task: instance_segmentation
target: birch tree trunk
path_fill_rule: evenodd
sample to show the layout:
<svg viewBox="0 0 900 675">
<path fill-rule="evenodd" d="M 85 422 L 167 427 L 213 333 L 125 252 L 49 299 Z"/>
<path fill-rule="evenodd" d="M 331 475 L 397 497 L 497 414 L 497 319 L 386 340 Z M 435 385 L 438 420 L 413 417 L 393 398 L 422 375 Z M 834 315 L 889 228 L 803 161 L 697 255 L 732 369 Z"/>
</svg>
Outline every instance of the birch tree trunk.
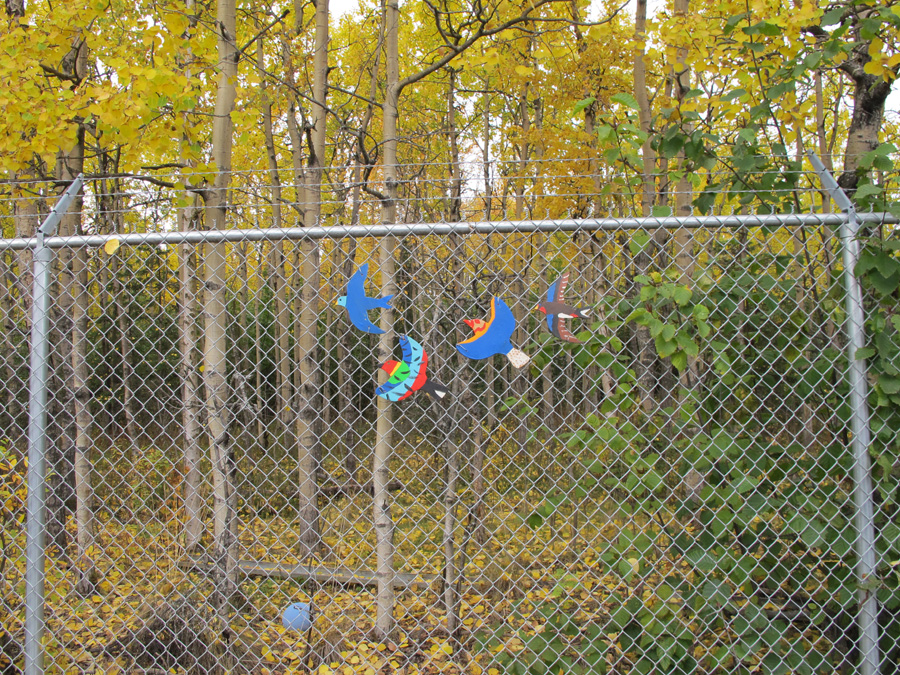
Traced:
<svg viewBox="0 0 900 675">
<path fill-rule="evenodd" d="M 315 240 L 303 240 L 301 246 L 302 287 L 299 332 L 295 337 L 299 345 L 298 365 L 300 380 L 296 426 L 298 445 L 299 516 L 301 529 L 299 540 L 310 553 L 316 552 L 320 545 L 318 495 L 319 435 L 320 417 L 316 402 L 321 375 L 317 350 L 317 323 L 319 308 L 319 285 L 320 279 L 318 245 Z M 325 149 L 326 115 L 325 101 L 327 82 L 328 28 L 328 0 L 316 0 L 316 40 L 314 58 L 313 107 L 313 130 L 306 177 L 305 226 L 310 227 L 320 226 L 323 165 Z"/>
<path fill-rule="evenodd" d="M 180 248 L 179 282 L 179 329 L 181 356 L 179 363 L 180 378 L 182 385 L 182 419 L 185 469 L 184 484 L 184 552 L 191 555 L 199 550 L 204 527 L 203 518 L 204 501 L 202 494 L 203 477 L 201 471 L 202 451 L 202 412 L 201 385 L 196 361 L 198 344 L 197 327 L 197 260 L 194 245 L 182 244 Z M 184 230 L 193 229 L 193 218 L 183 210 L 179 210 L 180 227 Z"/>
<path fill-rule="evenodd" d="M 230 432 L 231 414 L 228 407 L 230 395 L 227 373 L 227 276 L 226 243 L 206 245 L 203 312 L 205 337 L 203 353 L 206 415 L 213 480 L 214 561 L 216 586 L 213 601 L 218 613 L 225 643 L 229 645 L 228 614 L 234 603 L 237 590 L 238 552 L 237 493 L 235 483 L 237 469 Z M 236 0 L 217 0 L 218 81 L 213 126 L 213 160 L 216 171 L 214 184 L 207 189 L 205 206 L 206 224 L 210 230 L 224 229 L 226 225 L 232 151 L 232 124 L 231 114 L 234 109 L 239 54 L 236 44 Z M 229 648 L 226 661 L 234 658 Z M 234 665 L 226 662 L 225 669 L 229 670 Z"/>
<path fill-rule="evenodd" d="M 373 518 L 376 542 L 376 633 L 384 641 L 392 639 L 395 630 L 394 609 L 394 526 L 390 509 L 391 496 L 388 487 L 391 477 L 390 463 L 393 445 L 393 419 L 391 403 L 382 397 L 376 397 L 376 438 L 373 460 Z M 397 175 L 397 126 L 399 94 L 399 0 L 384 0 L 386 91 L 383 106 L 383 126 L 385 198 L 381 207 L 381 224 L 396 223 Z M 383 297 L 396 293 L 394 252 L 396 247 L 395 237 L 381 238 L 379 251 Z M 394 339 L 394 309 L 381 309 L 380 328 L 385 332 L 379 336 L 377 359 L 381 364 L 391 358 Z M 386 381 L 386 373 L 379 371 L 379 385 Z"/>
<path fill-rule="evenodd" d="M 183 491 L 184 519 L 184 553 L 190 555 L 199 551 L 204 530 L 203 513 L 205 504 L 202 491 L 203 477 L 201 470 L 203 430 L 203 412 L 202 383 L 198 367 L 200 341 L 198 330 L 200 271 L 201 264 L 198 246 L 186 243 L 179 245 L 178 296 L 178 315 L 180 358 L 178 366 L 182 392 L 182 403 L 181 414 L 183 433 L 184 472 Z M 178 226 L 181 231 L 195 230 L 202 214 L 196 194 L 186 193 L 189 206 L 178 210 Z M 190 19 L 189 36 L 198 21 L 195 0 L 186 0 L 185 6 Z M 186 79 L 191 80 L 191 69 L 189 65 L 185 69 Z M 192 51 L 188 44 L 187 62 L 191 63 Z M 186 112 L 182 121 L 186 128 L 189 123 Z M 184 135 L 182 141 L 186 145 L 190 140 Z M 191 166 L 195 163 L 188 159 L 185 164 Z"/>
</svg>

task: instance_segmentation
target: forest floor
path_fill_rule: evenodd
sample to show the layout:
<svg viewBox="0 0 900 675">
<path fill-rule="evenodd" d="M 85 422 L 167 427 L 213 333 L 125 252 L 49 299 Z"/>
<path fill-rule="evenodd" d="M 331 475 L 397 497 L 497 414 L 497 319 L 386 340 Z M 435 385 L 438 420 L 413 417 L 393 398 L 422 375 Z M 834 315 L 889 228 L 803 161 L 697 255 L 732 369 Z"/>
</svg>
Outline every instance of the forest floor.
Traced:
<svg viewBox="0 0 900 675">
<path fill-rule="evenodd" d="M 598 558 L 617 535 L 615 523 L 606 516 L 607 528 L 581 527 L 575 539 L 571 526 L 529 528 L 521 514 L 528 504 L 496 503 L 491 505 L 492 533 L 483 546 L 470 536 L 459 613 L 460 632 L 451 640 L 439 580 L 443 568 L 442 529 L 443 508 L 435 501 L 400 493 L 394 501 L 397 570 L 419 576 L 420 581 L 397 591 L 395 640 L 387 644 L 371 639 L 375 617 L 374 588 L 360 585 L 336 586 L 268 576 L 245 577 L 240 586 L 243 604 L 230 623 L 237 635 L 235 651 L 248 671 L 273 674 L 297 672 L 340 673 L 502 673 L 494 658 L 495 651 L 522 651 L 525 637 L 541 631 L 546 620 L 539 610 L 548 603 L 558 605 L 573 599 L 579 621 L 590 622 L 605 611 L 603 601 L 622 583 Z M 147 639 L 146 629 L 162 607 L 176 608 L 188 600 L 208 613 L 213 585 L 207 575 L 185 568 L 177 543 L 180 522 L 163 508 L 153 520 L 122 524 L 109 518 L 103 522 L 93 555 L 100 573 L 95 593 L 83 598 L 74 592 L 73 575 L 61 558 L 51 552 L 47 567 L 47 672 L 112 673 L 132 671 L 135 665 L 127 655 Z M 242 558 L 290 566 L 301 563 L 355 569 L 375 570 L 372 532 L 367 520 L 371 499 L 363 494 L 323 510 L 325 555 L 314 561 L 297 559 L 297 532 L 290 521 L 275 517 L 245 521 L 241 534 Z M 169 626 L 143 647 L 158 654 L 157 662 L 139 671 L 181 673 L 171 639 L 178 631 Z M 313 600 L 316 621 L 309 635 L 284 629 L 280 614 L 290 603 Z M 20 610 L 24 570 L 21 558 L 5 572 L 11 593 L 9 607 Z M 11 634 L 21 633 L 21 611 L 7 614 Z M 458 524 L 458 537 L 466 536 L 464 523 Z M 7 550 L 16 550 L 18 537 Z"/>
</svg>

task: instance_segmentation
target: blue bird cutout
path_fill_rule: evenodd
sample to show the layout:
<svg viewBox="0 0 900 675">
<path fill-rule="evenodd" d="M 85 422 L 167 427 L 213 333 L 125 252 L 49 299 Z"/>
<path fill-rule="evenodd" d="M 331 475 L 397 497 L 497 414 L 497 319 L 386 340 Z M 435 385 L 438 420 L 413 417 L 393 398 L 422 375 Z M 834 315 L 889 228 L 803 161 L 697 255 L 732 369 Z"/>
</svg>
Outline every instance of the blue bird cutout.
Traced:
<svg viewBox="0 0 900 675">
<path fill-rule="evenodd" d="M 457 344 L 458 351 L 470 359 L 484 359 L 498 354 L 506 355 L 515 367 L 521 367 L 527 363 L 529 359 L 523 352 L 514 348 L 511 342 L 512 335 L 515 330 L 515 318 L 512 312 L 502 299 L 496 296 L 491 299 L 491 312 L 487 321 L 478 319 L 474 320 L 464 320 L 474 331 L 474 336 Z"/>
<path fill-rule="evenodd" d="M 350 320 L 356 328 L 365 332 L 375 334 L 381 334 L 385 332 L 369 320 L 368 313 L 371 309 L 382 308 L 389 309 L 393 295 L 380 298 L 367 297 L 365 293 L 365 282 L 368 275 L 369 264 L 365 262 L 350 279 L 347 285 L 347 295 L 339 297 L 336 304 L 346 308 Z"/>
</svg>

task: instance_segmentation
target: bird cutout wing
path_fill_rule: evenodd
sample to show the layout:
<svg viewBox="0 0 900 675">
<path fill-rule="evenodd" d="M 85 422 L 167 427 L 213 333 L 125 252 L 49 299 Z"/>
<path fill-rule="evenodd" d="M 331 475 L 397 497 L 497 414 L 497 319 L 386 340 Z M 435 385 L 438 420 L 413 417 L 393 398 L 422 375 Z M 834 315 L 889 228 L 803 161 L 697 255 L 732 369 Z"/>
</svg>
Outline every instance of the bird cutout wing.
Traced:
<svg viewBox="0 0 900 675">
<path fill-rule="evenodd" d="M 569 279 L 568 272 L 559 277 L 548 289 L 545 303 L 539 307 L 545 314 L 548 328 L 555 337 L 564 341 L 575 343 L 582 342 L 573 335 L 568 326 L 568 320 L 572 318 L 588 318 L 588 310 L 581 310 L 569 305 L 565 301 L 565 292 Z"/>
<path fill-rule="evenodd" d="M 364 262 L 350 278 L 347 284 L 347 295 L 348 299 L 353 298 L 357 300 L 365 298 L 365 282 L 368 275 L 369 264 Z"/>
<path fill-rule="evenodd" d="M 369 320 L 368 311 L 379 307 L 384 308 L 390 308 L 390 301 L 393 296 L 388 296 L 381 298 L 374 298 L 365 296 L 365 282 L 368 275 L 369 263 L 364 263 L 350 279 L 347 285 L 347 295 L 340 298 L 338 304 L 345 307 L 352 323 L 357 329 L 374 334 L 382 334 L 386 332 Z"/>
<path fill-rule="evenodd" d="M 425 357 L 423 348 L 419 343 L 406 336 L 399 336 L 403 357 L 403 363 L 389 361 L 383 365 L 383 369 L 388 370 L 390 377 L 388 382 L 376 388 L 376 395 L 391 401 L 397 401 L 405 399 L 422 385 L 416 386 L 420 376 L 425 377 Z"/>
<path fill-rule="evenodd" d="M 443 400 L 450 391 L 442 384 L 427 378 L 427 354 L 421 344 L 407 336 L 400 336 L 400 341 L 403 357 L 402 363 L 391 361 L 386 362 L 381 368 L 390 374 L 389 381 L 376 389 L 376 394 L 391 401 L 400 401 L 410 396 L 413 392 L 421 390 L 427 395 L 437 400 Z"/>
<path fill-rule="evenodd" d="M 491 314 L 483 327 L 472 325 L 477 322 L 470 323 L 475 333 L 472 337 L 457 344 L 458 351 L 470 359 L 483 359 L 498 354 L 506 355 L 513 349 L 511 338 L 515 328 L 515 318 L 508 306 L 501 298 L 494 296 L 491 302 Z"/>
<path fill-rule="evenodd" d="M 473 336 L 457 344 L 468 344 L 474 342 L 486 333 L 490 327 L 495 317 L 496 310 L 495 305 L 496 297 L 492 297 L 489 317 L 486 321 L 478 319 L 471 320 L 469 319 L 464 319 L 464 322 L 472 328 L 473 332 Z"/>
<path fill-rule="evenodd" d="M 573 343 L 581 343 L 582 341 L 576 338 L 571 332 L 568 327 L 568 320 L 557 315 L 555 320 L 556 328 L 553 332 L 554 335 L 561 340 Z"/>
<path fill-rule="evenodd" d="M 557 302 L 558 298 L 562 296 L 562 291 L 558 292 L 557 290 L 560 285 L 566 283 L 568 278 L 568 274 L 564 274 L 561 278 L 554 282 L 549 286 L 546 298 L 548 303 Z M 546 320 L 549 331 L 556 336 L 556 319 L 555 315 L 549 312 L 546 312 Z"/>
</svg>

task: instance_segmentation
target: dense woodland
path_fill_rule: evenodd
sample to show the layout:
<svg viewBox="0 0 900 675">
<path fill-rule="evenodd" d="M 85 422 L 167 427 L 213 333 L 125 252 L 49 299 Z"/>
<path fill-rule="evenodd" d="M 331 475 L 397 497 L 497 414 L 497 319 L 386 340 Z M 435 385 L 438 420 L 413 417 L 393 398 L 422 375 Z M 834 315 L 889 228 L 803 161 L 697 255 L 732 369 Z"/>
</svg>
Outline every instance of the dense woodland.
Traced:
<svg viewBox="0 0 900 675">
<path fill-rule="evenodd" d="M 69 589 L 58 630 L 92 597 L 111 597 L 134 554 L 111 554 L 122 538 L 166 552 L 168 594 L 142 576 L 134 585 L 156 608 L 189 597 L 222 669 L 292 669 L 395 665 L 268 639 L 270 607 L 298 592 L 317 600 L 341 638 L 388 645 L 398 669 L 539 672 L 855 672 L 853 513 L 841 255 L 831 204 L 806 156 L 815 152 L 867 217 L 857 274 L 866 291 L 878 548 L 881 648 L 889 662 L 900 654 L 897 501 L 900 476 L 900 245 L 896 236 L 899 117 L 887 107 L 900 67 L 900 1 L 674 0 L 649 17 L 646 3 L 572 0 L 362 1 L 356 11 L 330 18 L 328 2 L 78 0 L 62 3 L 7 1 L 0 13 L 0 220 L 5 238 L 28 238 L 74 177 L 84 173 L 86 186 L 60 227 L 60 235 L 487 221 L 585 220 L 581 232 L 306 238 L 204 245 L 59 247 L 54 268 L 47 531 L 56 587 Z M 0 249 L 0 420 L 3 568 L 0 651 L 15 662 L 21 576 L 22 511 L 31 299 L 31 249 Z M 404 333 L 423 337 L 434 376 L 450 386 L 453 403 L 399 406 L 372 395 L 376 372 Z M 293 564 L 360 565 L 374 571 L 374 596 L 349 611 L 340 593 L 290 579 L 274 589 L 242 573 L 237 562 L 251 555 Z M 533 357 L 521 372 L 499 359 L 470 364 L 452 349 L 468 333 L 462 319 L 485 315 L 492 295 L 507 296 L 520 323 L 514 341 Z M 572 271 L 571 297 L 595 310 L 575 346 L 552 342 L 533 310 L 550 280 Z M 334 303 L 357 266 L 370 260 L 372 295 L 397 295 L 393 309 L 380 311 L 381 336 L 356 333 Z M 771 214 L 821 214 L 786 226 L 596 228 L 592 218 Z M 434 629 L 412 649 L 410 591 L 395 588 L 396 569 L 437 577 L 424 626 Z M 118 650 L 141 663 L 139 631 L 79 644 L 111 668 Z M 79 662 L 76 648 L 60 638 L 49 651 L 60 669 Z M 493 615 L 475 618 L 477 579 L 486 580 Z M 171 654 L 164 668 L 215 670 Z M 428 646 L 447 660 L 417 658 Z M 540 565 L 554 574 L 533 584 Z"/>
</svg>

